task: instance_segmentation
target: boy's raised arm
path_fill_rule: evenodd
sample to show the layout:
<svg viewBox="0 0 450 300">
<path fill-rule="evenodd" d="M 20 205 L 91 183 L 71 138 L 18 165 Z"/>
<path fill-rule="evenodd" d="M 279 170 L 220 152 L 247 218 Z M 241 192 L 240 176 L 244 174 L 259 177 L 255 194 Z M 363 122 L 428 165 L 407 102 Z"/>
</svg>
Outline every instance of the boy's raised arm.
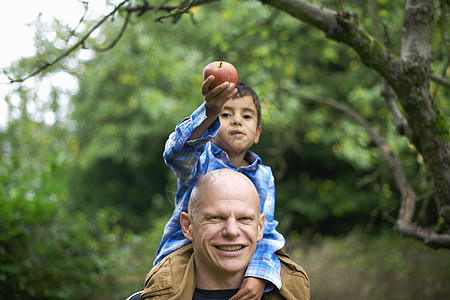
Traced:
<svg viewBox="0 0 450 300">
<path fill-rule="evenodd" d="M 205 101 L 206 112 L 207 118 L 197 127 L 193 131 L 191 135 L 187 140 L 192 140 L 200 138 L 216 119 L 222 111 L 224 104 L 229 100 L 236 94 L 237 90 L 234 84 L 226 82 L 218 86 L 211 90 L 209 88 L 215 77 L 211 75 L 203 82 L 202 87 L 202 93 L 204 97 Z"/>
</svg>

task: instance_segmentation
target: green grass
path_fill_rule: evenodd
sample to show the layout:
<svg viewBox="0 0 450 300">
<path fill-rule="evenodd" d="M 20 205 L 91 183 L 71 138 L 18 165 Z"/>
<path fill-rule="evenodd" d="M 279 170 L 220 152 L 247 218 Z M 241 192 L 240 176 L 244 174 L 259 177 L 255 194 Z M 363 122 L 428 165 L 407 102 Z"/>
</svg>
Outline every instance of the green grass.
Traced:
<svg viewBox="0 0 450 300">
<path fill-rule="evenodd" d="M 392 231 L 385 231 L 377 235 L 370 235 L 360 230 L 356 230 L 347 236 L 338 238 L 320 238 L 314 243 L 306 241 L 300 237 L 293 235 L 288 238 L 287 250 L 294 260 L 305 268 L 310 278 L 311 284 L 311 298 L 315 300 L 328 299 L 448 299 L 450 295 L 450 251 L 445 249 L 436 250 L 428 247 L 418 241 L 403 237 Z"/>
</svg>

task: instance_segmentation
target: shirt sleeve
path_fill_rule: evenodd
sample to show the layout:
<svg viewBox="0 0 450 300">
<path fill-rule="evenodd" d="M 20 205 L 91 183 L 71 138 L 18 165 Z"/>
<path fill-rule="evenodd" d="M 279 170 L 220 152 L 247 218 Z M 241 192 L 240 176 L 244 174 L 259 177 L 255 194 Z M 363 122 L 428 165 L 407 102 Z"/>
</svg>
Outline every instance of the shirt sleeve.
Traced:
<svg viewBox="0 0 450 300">
<path fill-rule="evenodd" d="M 262 207 L 262 211 L 265 215 L 265 221 L 264 236 L 258 243 L 254 254 L 250 262 L 245 275 L 247 277 L 256 277 L 266 280 L 271 284 L 267 284 L 266 288 L 266 292 L 272 290 L 274 286 L 280 289 L 282 284 L 280 273 L 281 265 L 279 260 L 276 255 L 276 252 L 284 246 L 285 240 L 283 236 L 275 230 L 278 223 L 274 218 L 275 204 L 275 194 L 274 179 L 270 170 L 269 183 L 266 182 L 267 189 L 265 189 L 266 195 L 263 195 Z"/>
<path fill-rule="evenodd" d="M 220 127 L 220 121 L 218 117 L 199 139 L 191 140 L 187 141 L 192 134 L 194 129 L 200 125 L 206 118 L 206 108 L 204 104 L 202 104 L 188 117 L 184 119 L 181 123 L 177 125 L 174 132 L 169 137 L 166 143 L 163 155 L 165 162 L 176 174 L 179 180 L 186 180 L 191 176 L 196 165 L 200 157 L 205 150 L 206 143 L 211 140 L 217 133 Z"/>
</svg>

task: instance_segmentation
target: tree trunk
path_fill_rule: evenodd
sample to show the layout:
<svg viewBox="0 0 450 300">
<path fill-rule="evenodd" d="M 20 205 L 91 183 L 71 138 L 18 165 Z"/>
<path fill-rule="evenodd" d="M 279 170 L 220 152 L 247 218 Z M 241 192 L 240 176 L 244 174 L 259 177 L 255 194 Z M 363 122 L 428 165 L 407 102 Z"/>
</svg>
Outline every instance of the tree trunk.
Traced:
<svg viewBox="0 0 450 300">
<path fill-rule="evenodd" d="M 433 58 L 431 42 L 433 29 L 434 5 L 432 0 L 410 0 L 406 3 L 403 25 L 403 34 L 399 75 L 398 81 L 393 86 L 404 109 L 405 116 L 412 131 L 413 137 L 412 141 L 422 155 L 433 182 L 435 197 L 439 207 L 439 214 L 444 217 L 446 224 L 450 226 L 450 148 L 448 126 L 444 117 L 436 110 L 430 90 L 430 76 L 431 72 L 430 65 Z"/>
<path fill-rule="evenodd" d="M 450 135 L 446 118 L 435 109 L 429 86 L 431 73 L 430 64 L 432 60 L 432 52 L 431 41 L 433 29 L 434 6 L 432 0 L 408 0 L 405 9 L 401 55 L 399 60 L 394 59 L 381 43 L 372 37 L 358 25 L 356 16 L 347 12 L 335 12 L 303 0 L 264 0 L 263 2 L 281 10 L 304 22 L 324 31 L 329 38 L 345 43 L 356 50 L 364 64 L 378 72 L 393 88 L 403 108 L 405 116 L 412 133 L 409 137 L 423 158 L 432 180 L 434 189 L 434 195 L 439 207 L 439 213 L 444 217 L 446 224 L 450 226 Z"/>
</svg>

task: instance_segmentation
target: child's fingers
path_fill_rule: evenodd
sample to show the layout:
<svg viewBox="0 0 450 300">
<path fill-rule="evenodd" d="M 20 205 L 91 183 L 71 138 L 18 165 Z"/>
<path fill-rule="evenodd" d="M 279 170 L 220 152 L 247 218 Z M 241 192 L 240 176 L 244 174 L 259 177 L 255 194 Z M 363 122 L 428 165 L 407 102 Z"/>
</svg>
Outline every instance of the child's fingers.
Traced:
<svg viewBox="0 0 450 300">
<path fill-rule="evenodd" d="M 217 96 L 228 100 L 232 98 L 233 96 L 237 91 L 237 90 L 235 87 L 234 83 L 231 83 L 225 82 L 214 89 L 221 87 L 222 88 L 216 91 L 218 92 Z"/>
<path fill-rule="evenodd" d="M 218 95 L 225 91 L 230 87 L 230 83 L 229 82 L 225 82 L 221 84 L 212 89 L 213 92 L 217 95 Z"/>
<path fill-rule="evenodd" d="M 215 78 L 211 75 L 204 83 L 202 86 L 202 93 L 206 101 L 211 100 L 219 95 L 228 88 L 229 84 L 230 83 L 226 82 L 212 89 L 209 89 L 210 85 L 210 81 L 209 83 L 208 80 L 210 77 Z"/>
<path fill-rule="evenodd" d="M 203 91 L 207 93 L 202 94 L 207 102 L 220 102 L 218 103 L 224 102 L 223 104 L 231 98 L 237 91 L 233 91 L 235 90 L 234 84 L 232 83 L 225 82 L 211 90 L 205 91 Z"/>
<path fill-rule="evenodd" d="M 211 91 L 209 87 L 210 87 L 211 83 L 214 81 L 214 77 L 215 76 L 211 75 L 203 82 L 202 87 L 202 94 L 205 95 Z"/>
<path fill-rule="evenodd" d="M 261 297 L 257 298 L 258 297 L 253 297 L 252 299 L 252 296 L 248 294 L 248 291 L 241 289 L 233 296 L 228 300 L 250 300 L 257 299 L 257 300 L 261 299 Z"/>
<path fill-rule="evenodd" d="M 262 279 L 250 277 L 246 277 L 243 281 L 238 292 L 229 300 L 258 300 L 262 297 L 266 283 L 266 281 Z"/>
</svg>

